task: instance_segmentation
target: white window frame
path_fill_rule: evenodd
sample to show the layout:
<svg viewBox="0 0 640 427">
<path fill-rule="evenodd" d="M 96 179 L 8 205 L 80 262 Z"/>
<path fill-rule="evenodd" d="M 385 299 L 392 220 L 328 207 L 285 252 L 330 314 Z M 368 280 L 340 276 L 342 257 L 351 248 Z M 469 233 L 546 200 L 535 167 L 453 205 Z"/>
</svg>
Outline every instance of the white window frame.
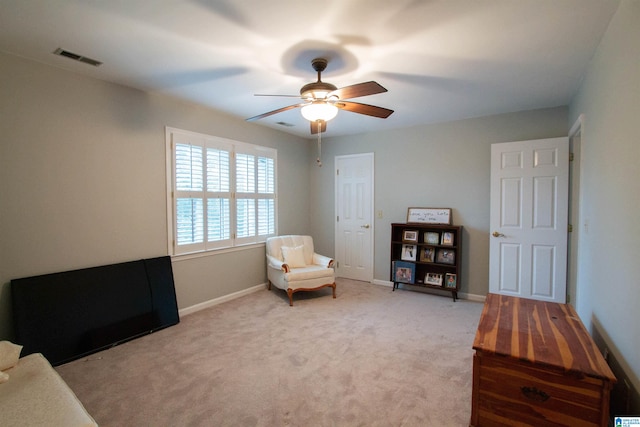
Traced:
<svg viewBox="0 0 640 427">
<path fill-rule="evenodd" d="M 166 152 L 168 251 L 171 256 L 210 253 L 219 250 L 264 243 L 268 237 L 277 235 L 277 149 L 265 147 L 170 127 L 165 127 Z M 205 165 L 203 174 L 204 188 L 200 191 L 177 191 L 176 186 L 176 145 L 180 143 L 203 147 L 205 162 L 207 147 L 229 152 L 229 191 L 213 192 L 206 188 L 207 178 Z M 181 245 L 177 244 L 176 220 L 177 200 L 181 197 L 202 200 L 204 208 L 204 241 Z M 228 239 L 209 242 L 207 238 L 206 209 L 207 200 L 212 196 L 229 199 L 229 220 L 230 234 Z M 237 199 L 254 200 L 256 209 L 253 217 L 254 225 L 254 233 L 246 236 L 237 237 Z M 236 155 L 246 156 L 249 161 L 253 155 L 254 181 L 247 186 L 253 187 L 253 191 L 237 192 L 236 167 Z M 267 226 L 267 230 L 260 228 L 257 205 L 265 206 L 262 200 L 272 207 L 269 217 L 274 221 Z M 266 185 L 259 186 L 258 175 L 259 170 L 272 172 L 272 180 L 267 183 L 268 191 L 259 192 L 259 188 Z"/>
</svg>

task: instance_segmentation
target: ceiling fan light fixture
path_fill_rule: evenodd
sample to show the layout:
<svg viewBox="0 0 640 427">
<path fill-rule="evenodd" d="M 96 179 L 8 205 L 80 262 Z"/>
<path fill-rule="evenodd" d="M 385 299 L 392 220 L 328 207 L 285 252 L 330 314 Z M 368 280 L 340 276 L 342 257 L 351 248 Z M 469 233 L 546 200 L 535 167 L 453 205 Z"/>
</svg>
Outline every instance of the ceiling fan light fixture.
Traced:
<svg viewBox="0 0 640 427">
<path fill-rule="evenodd" d="M 329 92 L 327 91 L 313 91 L 312 94 L 313 99 L 320 99 L 324 100 L 328 96 Z"/>
<path fill-rule="evenodd" d="M 322 101 L 320 102 L 314 102 L 301 108 L 301 113 L 303 117 L 311 122 L 315 122 L 319 120 L 328 121 L 332 119 L 336 116 L 338 112 L 338 108 L 334 105 Z"/>
<path fill-rule="evenodd" d="M 316 100 L 322 100 L 326 98 L 331 93 L 337 90 L 337 88 L 334 84 L 319 81 L 311 83 L 305 85 L 301 88 L 300 93 L 301 97 Z"/>
</svg>

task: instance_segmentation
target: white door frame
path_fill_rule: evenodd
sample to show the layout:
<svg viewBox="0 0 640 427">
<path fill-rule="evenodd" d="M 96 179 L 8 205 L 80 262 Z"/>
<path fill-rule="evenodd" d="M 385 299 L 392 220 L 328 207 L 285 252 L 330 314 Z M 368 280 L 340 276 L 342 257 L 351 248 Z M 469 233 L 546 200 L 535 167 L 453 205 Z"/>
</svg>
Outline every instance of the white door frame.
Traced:
<svg viewBox="0 0 640 427">
<path fill-rule="evenodd" d="M 368 258 L 366 271 L 362 272 L 362 277 L 358 280 L 364 280 L 369 282 L 373 282 L 375 234 L 374 220 L 375 192 L 374 184 L 375 180 L 375 171 L 374 152 L 362 153 L 347 155 L 335 156 L 334 163 L 336 169 L 334 172 L 335 215 L 334 232 L 334 251 L 336 259 L 341 252 L 340 241 L 341 243 L 339 216 L 341 205 L 339 186 L 338 164 L 340 159 L 357 158 L 365 158 L 370 160 L 370 194 L 371 194 L 369 206 L 366 208 L 369 213 L 369 220 L 367 224 L 361 226 L 365 227 L 369 233 L 369 247 L 365 254 Z M 337 276 L 340 277 L 340 259 L 337 259 L 338 263 L 338 267 L 336 270 Z"/>
<path fill-rule="evenodd" d="M 584 114 L 580 114 L 578 118 L 569 131 L 570 153 L 573 157 L 571 162 L 570 173 L 569 206 L 570 212 L 569 223 L 572 227 L 572 231 L 569 235 L 568 240 L 567 283 L 567 301 L 577 310 L 580 299 L 579 284 L 579 244 L 582 231 L 582 220 L 580 215 L 583 197 L 583 188 L 581 184 L 583 181 L 583 162 L 582 162 L 584 142 Z"/>
</svg>

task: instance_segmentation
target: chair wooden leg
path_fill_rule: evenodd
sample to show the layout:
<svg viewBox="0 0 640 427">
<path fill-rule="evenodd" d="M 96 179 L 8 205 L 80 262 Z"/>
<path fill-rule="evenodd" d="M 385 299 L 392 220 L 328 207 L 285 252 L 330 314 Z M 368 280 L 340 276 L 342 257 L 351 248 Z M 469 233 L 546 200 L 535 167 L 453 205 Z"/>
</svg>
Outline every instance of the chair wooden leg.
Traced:
<svg viewBox="0 0 640 427">
<path fill-rule="evenodd" d="M 333 290 L 333 297 L 335 300 L 336 296 L 336 283 L 334 282 L 332 286 Z"/>
<path fill-rule="evenodd" d="M 290 306 L 293 306 L 293 295 L 294 291 L 291 289 L 289 289 L 288 288 L 287 293 L 289 297 L 290 302 Z"/>
<path fill-rule="evenodd" d="M 270 280 L 268 282 L 268 290 L 271 290 L 271 286 L 272 284 Z"/>
</svg>

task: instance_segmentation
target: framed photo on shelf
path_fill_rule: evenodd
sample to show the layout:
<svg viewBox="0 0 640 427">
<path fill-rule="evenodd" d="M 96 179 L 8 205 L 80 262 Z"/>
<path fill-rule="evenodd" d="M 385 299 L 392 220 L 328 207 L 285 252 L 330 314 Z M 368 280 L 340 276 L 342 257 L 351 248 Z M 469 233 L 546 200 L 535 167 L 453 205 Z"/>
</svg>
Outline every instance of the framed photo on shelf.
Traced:
<svg viewBox="0 0 640 427">
<path fill-rule="evenodd" d="M 393 282 L 413 284 L 415 280 L 415 264 L 406 262 L 398 261 L 393 261 Z"/>
<path fill-rule="evenodd" d="M 424 235 L 424 242 L 428 244 L 437 245 L 439 244 L 440 240 L 440 236 L 438 232 L 425 232 Z"/>
<path fill-rule="evenodd" d="M 457 275 L 452 273 L 446 273 L 445 278 L 445 287 L 448 288 L 457 288 Z"/>
<path fill-rule="evenodd" d="M 435 256 L 435 249 L 431 247 L 423 247 L 422 250 L 420 258 L 421 263 L 422 262 L 434 262 Z"/>
<path fill-rule="evenodd" d="M 403 241 L 410 242 L 417 242 L 418 240 L 418 231 L 414 230 L 404 230 L 403 235 Z"/>
<path fill-rule="evenodd" d="M 442 286 L 443 280 L 442 274 L 438 273 L 427 273 L 425 277 L 424 283 L 427 284 L 434 286 Z"/>
<path fill-rule="evenodd" d="M 407 223 L 417 223 L 442 224 L 451 225 L 451 208 L 431 208 L 413 207 L 409 207 L 407 214 Z"/>
<path fill-rule="evenodd" d="M 454 244 L 454 236 L 453 232 L 443 232 L 440 244 L 444 246 L 453 246 Z"/>
<path fill-rule="evenodd" d="M 439 249 L 437 252 L 436 257 L 436 261 L 437 263 L 448 264 L 455 264 L 455 252 L 454 250 L 446 249 Z"/>
<path fill-rule="evenodd" d="M 416 261 L 417 257 L 417 253 L 418 249 L 417 245 L 405 244 L 402 247 L 401 259 L 407 261 Z"/>
</svg>

